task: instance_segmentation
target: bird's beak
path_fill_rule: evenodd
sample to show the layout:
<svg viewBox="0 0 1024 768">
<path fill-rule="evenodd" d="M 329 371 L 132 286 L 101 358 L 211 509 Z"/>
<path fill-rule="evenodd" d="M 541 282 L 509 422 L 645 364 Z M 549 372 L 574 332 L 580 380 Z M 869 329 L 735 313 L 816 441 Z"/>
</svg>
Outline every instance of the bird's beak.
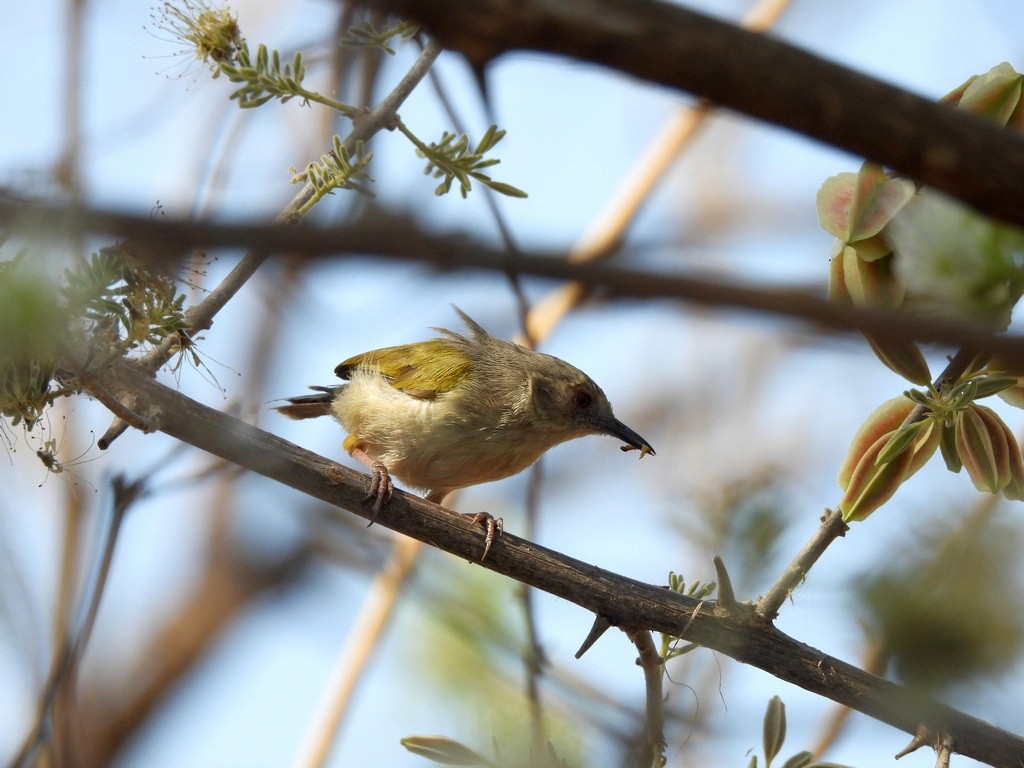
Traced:
<svg viewBox="0 0 1024 768">
<path fill-rule="evenodd" d="M 654 450 L 646 440 L 622 422 L 614 418 L 609 421 L 601 425 L 606 433 L 620 439 L 627 444 L 621 448 L 623 451 L 640 450 L 640 458 L 643 458 L 646 454 L 656 455 Z"/>
</svg>

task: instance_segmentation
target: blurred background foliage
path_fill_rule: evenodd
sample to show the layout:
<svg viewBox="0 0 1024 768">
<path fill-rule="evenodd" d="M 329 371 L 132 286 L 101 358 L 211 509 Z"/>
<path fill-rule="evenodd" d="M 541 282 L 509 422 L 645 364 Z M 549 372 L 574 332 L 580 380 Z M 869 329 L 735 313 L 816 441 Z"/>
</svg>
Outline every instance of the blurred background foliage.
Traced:
<svg viewBox="0 0 1024 768">
<path fill-rule="evenodd" d="M 31 727 L 51 663 L 80 628 L 96 562 L 114 526 L 114 474 L 143 483 L 119 528 L 102 600 L 75 683 L 57 697 L 42 759 L 56 765 L 278 765 L 295 760 L 317 729 L 318 703 L 395 548 L 392 536 L 159 435 L 124 434 L 103 454 L 92 445 L 111 420 L 100 404 L 70 394 L 63 356 L 98 363 L 94 347 L 136 355 L 171 337 L 180 347 L 160 377 L 195 397 L 335 459 L 342 434 L 334 424 L 291 424 L 267 414 L 273 401 L 331 381 L 336 362 L 364 349 L 426 338 L 431 326 L 453 326 L 455 303 L 498 336 L 518 333 L 518 299 L 501 275 L 450 273 L 359 258 L 269 261 L 200 338 L 180 336 L 184 308 L 204 298 L 241 254 L 194 253 L 176 276 L 143 273 L 124 244 L 62 240 L 39 233 L 7 239 L 0 250 L 0 409 L 3 414 L 0 514 L 0 756 L 14 756 Z M 460 493 L 457 510 L 487 510 L 546 546 L 647 582 L 712 580 L 711 556 L 723 555 L 742 600 L 764 592 L 841 494 L 834 480 L 854 432 L 874 407 L 908 387 L 858 339 L 825 337 L 792 325 L 661 302 L 606 302 L 591 296 L 555 326 L 540 348 L 582 367 L 604 387 L 621 418 L 654 443 L 659 456 L 639 464 L 596 437 L 562 446 L 543 459 L 539 472 Z M 228 97 L 239 84 L 208 77 L 220 54 L 169 57 L 167 18 L 124 0 L 102 5 L 79 1 L 10 10 L 0 62 L 35 61 L 37 86 L 9 77 L 0 96 L 24 111 L 0 138 L 2 184 L 19 193 L 177 216 L 272 218 L 294 193 L 293 175 L 328 156 L 349 125 L 327 106 L 298 98 L 243 111 Z M 575 766 L 632 764 L 639 750 L 644 688 L 633 645 L 615 631 L 574 661 L 593 617 L 545 595 L 533 595 L 530 622 L 516 584 L 431 550 L 411 564 L 323 765 L 424 765 L 398 742 L 410 734 L 442 733 L 490 756 L 493 740 L 510 766 L 535 747 L 538 721 L 559 760 Z M 1020 503 L 977 491 L 934 458 L 881 509 L 835 544 L 781 613 L 779 627 L 802 641 L 891 675 L 1014 732 L 1022 731 Z M 486 198 L 486 184 L 440 198 L 408 139 L 386 131 L 371 141 L 374 204 L 413 212 L 431 229 L 459 228 L 500 243 L 493 203 L 520 245 L 570 248 L 622 209 L 619 187 L 662 123 L 689 100 L 591 68 L 534 55 L 514 55 L 487 73 L 494 115 L 504 134 L 489 174 L 529 196 Z M 815 195 L 826 178 L 858 169 L 860 160 L 736 116 L 716 114 L 665 171 L 625 234 L 616 258 L 625 265 L 827 290 L 831 237 L 816 226 Z M 788 40 L 936 99 L 1005 58 L 1020 67 L 1024 29 L 1014 4 L 817 3 L 792 2 L 774 30 Z M 674 658 L 666 668 L 669 765 L 742 765 L 761 740 L 764 705 L 778 693 L 788 704 L 788 751 L 815 750 L 836 720 L 822 700 L 703 649 Z M 374 104 L 407 72 L 419 50 L 402 32 L 379 47 L 384 21 L 336 3 L 243 1 L 232 5 L 245 40 L 280 50 L 284 63 L 301 49 L 305 85 L 347 104 Z M 1019 277 L 1019 262 L 988 258 L 1017 235 L 973 252 L 977 222 L 936 202 L 921 207 L 905 250 L 918 256 L 942 232 L 941 270 L 910 269 L 923 288 L 972 312 Z M 402 121 L 422 137 L 471 136 L 459 152 L 478 149 L 490 123 L 470 73 L 457 56 L 444 56 L 402 109 Z M 886 765 L 905 738 L 857 715 L 830 736 L 828 758 L 854 765 Z M 309 213 L 329 225 L 372 204 L 343 186 L 369 183 L 335 163 L 338 187 Z M 547 281 L 522 280 L 525 303 L 542 308 L 560 288 Z M 978 254 L 977 281 L 946 280 L 965 251 Z M 748 8 L 732 2 L 692 4 L 737 20 Z M 932 372 L 942 369 L 948 350 L 923 348 Z M 1016 433 L 1020 412 L 993 405 Z M 347 34 L 364 45 L 335 46 Z"/>
</svg>

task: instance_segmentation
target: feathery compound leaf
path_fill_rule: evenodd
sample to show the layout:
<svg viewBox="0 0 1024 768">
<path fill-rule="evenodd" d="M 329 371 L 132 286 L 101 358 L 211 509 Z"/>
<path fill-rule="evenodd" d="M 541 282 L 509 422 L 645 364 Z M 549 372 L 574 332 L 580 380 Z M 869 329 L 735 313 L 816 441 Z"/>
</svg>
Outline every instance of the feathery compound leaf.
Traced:
<svg viewBox="0 0 1024 768">
<path fill-rule="evenodd" d="M 493 158 L 485 158 L 484 154 L 498 144 L 506 133 L 495 126 L 490 127 L 471 152 L 469 137 L 465 134 L 460 136 L 446 131 L 438 142 L 427 145 L 415 136 L 401 120 L 396 119 L 396 127 L 416 146 L 417 154 L 428 161 L 424 173 L 443 180 L 434 190 L 438 196 L 446 194 L 451 190 L 453 181 L 458 181 L 460 194 L 465 198 L 472 187 L 472 181 L 476 181 L 490 188 L 497 193 L 512 197 L 527 197 L 526 193 L 511 185 L 493 180 L 481 171 L 498 164 L 500 160 Z"/>
<path fill-rule="evenodd" d="M 396 37 L 407 41 L 418 32 L 418 26 L 412 23 L 403 21 L 382 30 L 378 30 L 370 23 L 355 25 L 349 28 L 347 35 L 339 41 L 343 45 L 354 47 L 372 47 L 383 51 L 390 55 L 394 55 L 395 51 L 390 45 L 391 40 Z"/>
<path fill-rule="evenodd" d="M 320 157 L 318 162 L 310 163 L 302 173 L 297 173 L 291 178 L 292 183 L 309 182 L 314 188 L 315 194 L 303 207 L 303 211 L 307 210 L 326 195 L 331 194 L 337 189 L 350 190 L 371 198 L 375 195 L 367 186 L 360 182 L 373 182 L 366 169 L 374 156 L 369 152 L 364 152 L 363 142 L 357 142 L 351 154 L 336 134 L 333 138 L 333 149 Z"/>
<path fill-rule="evenodd" d="M 103 365 L 133 349 L 162 342 L 167 336 L 186 327 L 184 316 L 184 298 L 171 275 L 145 269 L 124 246 L 113 246 L 73 260 L 63 273 L 63 284 L 55 285 L 46 277 L 22 266 L 20 257 L 0 266 L 0 346 L 0 413 L 16 424 L 24 422 L 29 429 L 55 399 L 75 392 L 74 380 L 60 370 L 67 368 L 66 349 L 88 350 L 89 365 Z"/>
<path fill-rule="evenodd" d="M 329 98 L 317 92 L 306 89 L 303 85 L 305 70 L 301 52 L 296 52 L 290 64 L 282 66 L 280 54 L 277 50 L 270 51 L 263 43 L 258 46 L 254 63 L 248 47 L 243 41 L 234 59 L 234 63 L 223 63 L 221 69 L 231 82 L 240 84 L 239 88 L 232 93 L 229 98 L 237 101 L 241 108 L 252 108 L 260 106 L 273 99 L 278 99 L 284 103 L 295 97 L 301 98 L 304 103 L 315 102 L 328 106 L 348 117 L 354 117 L 360 113 L 359 109 Z"/>
</svg>

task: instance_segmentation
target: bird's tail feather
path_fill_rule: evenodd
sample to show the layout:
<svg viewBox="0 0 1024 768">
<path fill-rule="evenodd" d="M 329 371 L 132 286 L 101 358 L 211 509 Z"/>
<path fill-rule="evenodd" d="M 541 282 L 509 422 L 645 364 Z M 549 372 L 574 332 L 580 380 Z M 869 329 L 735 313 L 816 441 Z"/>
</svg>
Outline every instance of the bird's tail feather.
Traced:
<svg viewBox="0 0 1024 768">
<path fill-rule="evenodd" d="M 273 409 L 287 417 L 294 419 L 301 419 L 314 418 L 331 414 L 331 404 L 337 392 L 342 387 L 311 387 L 317 393 L 287 398 L 288 404 Z"/>
</svg>

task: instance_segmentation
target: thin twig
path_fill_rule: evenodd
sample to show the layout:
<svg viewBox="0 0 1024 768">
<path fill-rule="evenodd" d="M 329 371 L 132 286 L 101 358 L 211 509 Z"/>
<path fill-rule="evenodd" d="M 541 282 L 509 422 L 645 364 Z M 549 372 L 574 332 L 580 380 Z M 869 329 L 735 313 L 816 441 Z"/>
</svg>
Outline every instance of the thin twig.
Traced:
<svg viewBox="0 0 1024 768">
<path fill-rule="evenodd" d="M 431 40 L 397 86 L 372 110 L 354 119 L 352 130 L 342 143 L 345 149 L 352 151 L 358 142 L 364 142 L 381 130 L 390 127 L 401 105 L 426 74 L 441 52 L 441 47 Z M 208 330 L 215 316 L 252 276 L 272 251 L 255 243 L 251 250 L 240 260 L 219 285 L 208 294 L 205 299 L 188 310 L 185 319 L 192 332 Z M 316 194 L 313 185 L 307 182 L 274 220 L 276 225 L 292 226 L 301 219 L 305 205 Z M 179 342 L 173 334 L 138 360 L 139 364 L 148 370 L 155 371 L 171 358 Z M 127 429 L 128 424 L 116 418 L 97 443 L 104 450 Z"/>
<path fill-rule="evenodd" d="M 413 539 L 398 537 L 390 560 L 377 576 L 367 595 L 324 691 L 323 697 L 293 764 L 297 768 L 318 768 L 326 760 L 342 719 L 348 708 L 358 682 L 362 676 L 398 601 L 402 585 L 412 572 L 423 546 Z M 442 49 L 431 40 L 423 49 L 416 62 L 399 84 L 375 109 L 355 121 L 355 129 L 346 142 L 350 150 L 357 141 L 365 140 L 381 129 L 390 127 L 399 108 L 414 88 L 430 70 Z"/>
<path fill-rule="evenodd" d="M 940 736 L 939 741 L 936 747 L 936 768 L 949 768 L 953 747 L 952 739 L 944 734 Z"/>
<path fill-rule="evenodd" d="M 834 540 L 844 535 L 848 528 L 842 519 L 842 514 L 838 507 L 834 510 L 827 510 L 820 527 L 772 586 L 755 604 L 756 613 L 766 621 L 772 621 L 778 614 L 779 609 L 792 592 L 805 578 L 810 569 Z M 955 355 L 935 380 L 933 385 L 941 394 L 949 390 L 977 357 L 977 352 L 965 347 Z M 911 423 L 924 418 L 927 410 L 922 406 L 916 406 L 906 418 L 904 423 Z"/>
<path fill-rule="evenodd" d="M 527 697 L 530 707 L 532 740 L 530 754 L 539 755 L 546 740 L 542 703 L 539 681 L 543 671 L 544 655 L 539 638 L 531 587 L 521 583 L 517 592 L 523 611 L 527 642 L 523 655 Z M 535 537 L 540 492 L 543 482 L 542 459 L 531 467 L 526 493 L 524 528 L 524 536 L 531 539 Z M 506 252 L 510 255 L 518 255 L 519 249 L 507 221 L 497 202 L 497 192 L 482 184 L 480 189 Z M 536 342 L 528 336 L 529 320 L 532 312 L 518 275 L 508 271 L 507 276 L 517 305 L 521 331 L 526 336 L 519 341 L 532 350 Z M 456 133 L 468 134 L 467 128 L 460 118 L 437 70 L 432 68 L 429 78 L 436 95 Z"/>
<path fill-rule="evenodd" d="M 547 740 L 544 719 L 544 708 L 540 690 L 540 681 L 546 661 L 544 650 L 540 642 L 532 588 L 524 584 L 519 584 L 519 596 L 523 610 L 526 633 L 526 647 L 522 653 L 526 680 L 527 696 L 530 706 L 532 740 L 531 745 L 531 754 L 540 754 L 539 750 Z M 532 465 L 526 491 L 524 523 L 524 535 L 533 540 L 536 536 L 538 515 L 540 503 L 540 492 L 544 481 L 543 458 Z"/>
<path fill-rule="evenodd" d="M 781 606 L 794 590 L 805 578 L 810 569 L 835 539 L 844 535 L 849 528 L 842 519 L 842 512 L 838 509 L 826 511 L 820 527 L 783 572 L 779 578 L 765 594 L 759 598 L 755 605 L 755 612 L 766 621 L 772 621 L 776 617 Z"/>
<path fill-rule="evenodd" d="M 87 0 L 71 0 L 67 3 L 66 32 L 63 49 L 64 61 L 64 81 L 60 96 L 65 142 L 55 168 L 57 180 L 72 200 L 79 204 L 82 199 L 82 102 L 84 62 L 82 46 L 87 8 Z M 65 492 L 63 538 L 61 544 L 60 574 L 57 598 L 54 604 L 53 627 L 54 642 L 50 662 L 51 674 L 61 666 L 72 630 L 70 626 L 72 601 L 79 586 L 78 570 L 84 523 L 83 504 L 69 484 Z M 67 762 L 70 757 L 69 745 L 72 735 L 70 726 L 71 712 L 71 697 L 54 694 L 51 701 L 45 701 L 46 687 L 40 701 L 37 724 L 40 728 L 48 720 L 53 726 L 52 754 L 49 759 L 56 764 Z M 83 240 L 75 243 L 75 252 L 82 253 Z M 70 686 L 61 690 L 71 691 Z"/>
<path fill-rule="evenodd" d="M 511 255 L 519 254 L 519 249 L 508 223 L 497 201 L 498 196 L 496 192 L 486 185 L 481 185 L 480 189 L 485 203 L 507 253 Z M 516 302 L 524 344 L 533 350 L 537 342 L 530 336 L 528 320 L 532 312 L 519 275 L 511 270 L 505 273 Z M 456 133 L 468 135 L 466 127 L 456 111 L 438 72 L 432 69 L 429 78 L 439 102 L 447 115 Z"/>
<path fill-rule="evenodd" d="M 35 720 L 18 753 L 10 765 L 26 768 L 34 765 L 36 752 L 49 728 L 52 708 L 64 685 L 75 676 L 77 667 L 90 637 L 105 588 L 121 523 L 130 506 L 140 497 L 144 490 L 142 481 L 126 483 L 120 475 L 111 480 L 112 496 L 111 511 L 104 523 L 100 538 L 98 555 L 90 581 L 82 595 L 73 628 L 64 638 L 40 697 Z"/>
<path fill-rule="evenodd" d="M 50 661 L 51 669 L 56 669 L 61 663 L 67 640 L 72 632 L 73 607 L 80 584 L 80 563 L 86 520 L 86 510 L 81 497 L 70 482 L 64 485 L 63 534 L 61 545 L 58 592 L 53 608 L 53 636 L 54 640 Z M 52 728 L 50 744 L 55 762 L 60 763 L 69 753 L 70 743 L 73 736 L 71 727 L 73 699 L 73 688 L 66 685 L 51 703 L 48 715 Z M 63 413 L 62 421 L 65 435 L 57 452 L 58 461 L 70 460 L 79 454 L 75 446 L 69 444 L 69 436 L 74 434 L 73 409 L 65 402 L 58 411 Z"/>
<path fill-rule="evenodd" d="M 663 675 L 664 660 L 658 654 L 650 631 L 643 630 L 632 633 L 632 640 L 639 653 L 637 663 L 643 670 L 645 682 L 645 709 L 644 734 L 641 751 L 637 763 L 638 768 L 660 768 L 664 763 L 664 750 L 666 743 L 664 732 L 664 710 Z"/>
<path fill-rule="evenodd" d="M 114 666 L 106 670 L 107 685 L 97 684 L 80 691 L 79 722 L 83 735 L 79 744 L 81 751 L 76 766 L 102 768 L 116 763 L 124 748 L 154 717 L 182 679 L 193 672 L 228 628 L 260 598 L 279 598 L 299 582 L 311 560 L 311 550 L 307 544 L 301 543 L 279 557 L 256 563 L 232 551 L 200 574 L 200 578 L 183 598 L 181 610 L 162 620 L 143 640 L 138 652 L 128 662 L 108 659 Z"/>
</svg>

